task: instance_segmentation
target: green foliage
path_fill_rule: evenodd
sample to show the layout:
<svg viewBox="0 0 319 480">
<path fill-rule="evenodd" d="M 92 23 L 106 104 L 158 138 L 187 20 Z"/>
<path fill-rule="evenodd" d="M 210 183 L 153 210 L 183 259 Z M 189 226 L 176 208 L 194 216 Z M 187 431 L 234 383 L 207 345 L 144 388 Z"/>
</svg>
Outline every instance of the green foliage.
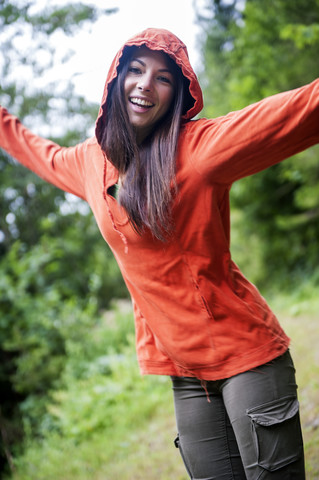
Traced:
<svg viewBox="0 0 319 480">
<path fill-rule="evenodd" d="M 206 116 L 217 116 L 243 107 L 271 94 L 295 88 L 313 80 L 319 75 L 319 64 L 317 60 L 319 44 L 318 28 L 319 22 L 319 4 L 317 0 L 295 0 L 287 2 L 283 0 L 253 0 L 228 2 L 219 0 L 209 0 L 198 11 L 198 20 L 205 30 L 202 40 L 205 67 L 201 77 L 205 86 L 204 94 L 206 105 L 204 112 Z M 252 280 L 263 286 L 271 286 L 274 282 L 282 288 L 291 288 L 310 275 L 315 279 L 314 266 L 318 265 L 319 255 L 316 245 L 319 234 L 318 157 L 318 145 L 280 164 L 254 176 L 242 180 L 233 186 L 231 194 L 233 209 L 241 209 L 241 214 L 236 214 L 232 224 L 236 230 L 233 243 L 234 257 Z"/>
<path fill-rule="evenodd" d="M 32 26 L 35 31 L 40 31 L 48 35 L 50 35 L 58 29 L 62 29 L 65 34 L 69 35 L 79 28 L 83 22 L 92 21 L 96 21 L 98 14 L 96 8 L 79 3 L 77 4 L 69 4 L 64 7 L 49 7 L 47 6 L 45 10 L 39 14 L 35 14 L 31 16 L 27 15 L 26 19 Z"/>
<path fill-rule="evenodd" d="M 86 342 L 86 331 L 95 327 L 100 320 L 100 311 L 109 307 L 112 298 L 128 296 L 114 257 L 101 237 L 89 208 L 84 202 L 53 187 L 26 170 L 1 151 L 0 156 L 0 389 L 0 475 L 5 462 L 10 462 L 11 451 L 17 450 L 24 434 L 40 435 L 48 418 L 46 408 L 51 389 L 61 385 L 69 354 L 78 359 L 78 370 L 85 368 L 76 353 Z M 56 58 L 51 42 L 55 35 L 72 35 L 81 28 L 87 27 L 101 15 L 113 13 L 116 9 L 98 9 L 92 5 L 80 3 L 58 7 L 51 3 L 41 10 L 36 2 L 2 0 L 0 10 L 0 50 L 1 104 L 6 106 L 34 131 L 46 131 L 45 135 L 65 146 L 77 143 L 88 137 L 97 116 L 98 106 L 75 94 L 71 81 L 42 84 L 38 81 L 44 72 L 55 66 Z M 72 56 L 72 51 L 66 47 L 62 64 Z"/>
<path fill-rule="evenodd" d="M 0 356 L 2 360 L 0 367 L 0 390 L 7 393 L 1 399 L 3 414 L 13 420 L 7 427 L 13 443 L 20 440 L 21 432 L 17 426 L 22 416 L 24 427 L 36 434 L 40 429 L 50 388 L 58 384 L 65 367 L 66 357 L 71 350 L 79 369 L 83 370 L 80 360 L 75 354 L 74 345 L 79 349 L 79 343 L 85 347 L 87 330 L 93 328 L 99 320 L 99 310 L 108 307 L 113 298 L 128 296 L 113 256 L 100 235 L 92 215 L 86 210 L 80 213 L 83 202 L 73 201 L 66 202 L 62 194 L 51 187 L 34 178 L 21 189 L 13 180 L 10 187 L 4 183 L 3 208 L 5 215 L 1 219 L 1 230 L 7 232 L 0 246 L 0 346 Z M 8 224 L 5 219 L 14 215 L 14 221 Z M 22 182 L 22 177 L 12 174 L 12 178 Z M 119 338 L 110 333 L 110 338 L 117 343 Z M 17 408 L 11 408 L 17 401 Z M 109 341 L 104 338 L 106 347 Z M 117 335 L 124 333 L 118 330 Z"/>
<path fill-rule="evenodd" d="M 126 450 L 133 432 L 151 419 L 167 394 L 171 395 L 168 386 L 168 379 L 160 377 L 151 379 L 141 377 L 137 367 L 134 339 L 134 325 L 131 305 L 123 302 L 115 306 L 90 329 L 84 327 L 73 339 L 69 331 L 66 335 L 66 349 L 65 368 L 58 388 L 51 391 L 51 396 L 46 402 L 47 415 L 42 415 L 41 439 L 36 439 L 30 434 L 25 439 L 26 449 L 25 454 L 13 459 L 18 471 L 12 478 L 34 479 L 65 478 L 70 475 L 85 479 L 89 473 L 88 468 L 97 468 L 102 456 L 105 469 L 121 449 Z M 90 456 L 73 455 L 74 450 L 78 451 L 89 449 Z M 92 453 L 89 445 L 100 442 L 99 451 Z M 67 461 L 60 461 L 66 451 L 73 453 Z"/>
<path fill-rule="evenodd" d="M 0 328 L 0 340 L 3 351 L 11 355 L 11 365 L 9 378 L 5 375 L 8 365 L 1 366 L 1 377 L 10 382 L 15 392 L 23 399 L 22 408 L 32 425 L 36 426 L 38 422 L 38 415 L 43 413 L 43 405 L 48 391 L 59 378 L 64 367 L 65 361 L 65 333 L 70 334 L 75 327 L 82 331 L 81 325 L 92 324 L 96 307 L 89 302 L 81 307 L 73 298 L 63 299 L 60 290 L 54 286 L 47 283 L 46 273 L 51 268 L 53 260 L 51 252 L 40 245 L 35 246 L 31 251 L 23 252 L 20 242 L 16 242 L 0 265 L 1 276 L 0 285 L 0 307 L 1 311 Z"/>
<path fill-rule="evenodd" d="M 110 389 L 110 403 L 115 393 L 112 382 L 108 386 L 101 388 L 111 374 L 114 361 L 121 360 L 123 356 L 122 350 L 129 342 L 134 330 L 131 308 L 120 315 L 116 307 L 101 317 L 97 311 L 96 297 L 88 292 L 82 302 L 75 297 L 63 298 L 63 291 L 58 284 L 48 284 L 48 278 L 55 273 L 54 252 L 38 244 L 30 252 L 23 252 L 20 242 L 16 242 L 0 267 L 2 274 L 0 282 L 0 342 L 7 357 L 7 363 L 1 364 L 0 373 L 1 388 L 9 382 L 19 401 L 19 410 L 14 412 L 12 424 L 7 426 L 10 432 L 17 426 L 18 416 L 22 418 L 24 430 L 30 437 L 46 436 L 53 430 L 63 431 L 66 436 L 75 435 L 81 438 L 85 432 L 104 428 L 106 420 L 104 410 L 96 410 L 99 402 L 103 402 L 106 395 L 106 389 Z M 54 401 L 53 405 L 48 410 L 48 404 Z M 10 370 L 8 361 L 10 356 Z M 17 429 L 18 439 L 20 434 Z"/>
<path fill-rule="evenodd" d="M 319 24 L 306 25 L 300 24 L 301 25 L 295 24 L 291 24 L 284 27 L 281 32 L 281 37 L 286 40 L 289 40 L 295 43 L 297 48 L 300 50 L 310 45 L 310 46 L 314 44 L 318 44 L 319 40 Z"/>
</svg>

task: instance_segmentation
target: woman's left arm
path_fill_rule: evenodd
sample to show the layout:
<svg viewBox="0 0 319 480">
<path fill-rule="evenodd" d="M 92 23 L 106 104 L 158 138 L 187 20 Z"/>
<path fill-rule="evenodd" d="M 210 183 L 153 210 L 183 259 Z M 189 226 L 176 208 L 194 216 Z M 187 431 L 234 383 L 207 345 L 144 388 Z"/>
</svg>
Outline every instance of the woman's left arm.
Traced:
<svg viewBox="0 0 319 480">
<path fill-rule="evenodd" d="M 275 95 L 237 111 L 216 119 L 197 121 L 189 133 L 187 142 L 191 150 L 192 162 L 197 171 L 205 175 L 209 175 L 213 182 L 229 184 L 240 178 L 256 173 L 289 157 L 319 142 L 319 78 L 313 82 L 300 88 Z"/>
</svg>

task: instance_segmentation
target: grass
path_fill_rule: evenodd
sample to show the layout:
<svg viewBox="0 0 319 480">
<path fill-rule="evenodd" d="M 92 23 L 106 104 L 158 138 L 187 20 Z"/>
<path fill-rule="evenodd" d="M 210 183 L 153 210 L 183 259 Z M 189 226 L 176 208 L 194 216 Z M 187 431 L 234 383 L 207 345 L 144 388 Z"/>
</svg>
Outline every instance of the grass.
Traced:
<svg viewBox="0 0 319 480">
<path fill-rule="evenodd" d="M 123 428 L 123 419 L 119 418 L 120 428 L 108 429 L 107 433 L 99 432 L 80 442 L 73 439 L 65 439 L 58 435 L 52 435 L 42 445 L 33 441 L 28 446 L 25 456 L 21 458 L 17 465 L 17 473 L 12 476 L 14 480 L 136 480 L 154 479 L 169 480 L 186 480 L 184 469 L 179 457 L 179 452 L 173 445 L 173 440 L 176 432 L 170 384 L 166 381 L 157 389 L 154 380 L 146 378 L 142 381 L 147 383 L 150 388 L 145 390 L 158 389 L 160 397 L 151 414 L 147 412 L 146 419 L 142 401 L 140 411 L 135 411 L 135 418 Z M 131 409 L 129 403 L 126 408 Z"/>
<path fill-rule="evenodd" d="M 274 302 L 274 308 L 280 321 L 286 332 L 291 338 L 291 351 L 294 361 L 296 369 L 297 382 L 299 386 L 299 397 L 305 449 L 306 462 L 307 480 L 315 480 L 319 479 L 319 366 L 319 335 L 318 314 L 319 302 L 317 299 L 293 301 L 292 297 L 284 297 L 280 296 Z"/>
<path fill-rule="evenodd" d="M 122 364 L 114 377 L 119 380 L 126 372 L 124 393 L 119 394 L 116 407 L 111 403 L 105 406 L 105 414 L 110 416 L 107 423 L 107 428 L 100 428 L 86 436 L 76 437 L 52 433 L 41 443 L 30 440 L 24 456 L 16 459 L 16 472 L 13 476 L 13 480 L 142 480 L 188 480 L 178 451 L 172 444 L 176 432 L 171 388 L 169 379 L 161 377 L 139 377 L 135 360 L 130 358 L 126 363 Z M 271 303 L 288 335 L 292 338 L 291 351 L 296 365 L 306 457 L 307 480 L 319 479 L 319 346 L 319 332 L 317 315 L 319 303 L 316 299 L 304 300 L 290 297 L 276 296 Z M 76 423 L 76 412 L 71 412 Z M 66 399 L 72 402 L 72 395 Z"/>
</svg>

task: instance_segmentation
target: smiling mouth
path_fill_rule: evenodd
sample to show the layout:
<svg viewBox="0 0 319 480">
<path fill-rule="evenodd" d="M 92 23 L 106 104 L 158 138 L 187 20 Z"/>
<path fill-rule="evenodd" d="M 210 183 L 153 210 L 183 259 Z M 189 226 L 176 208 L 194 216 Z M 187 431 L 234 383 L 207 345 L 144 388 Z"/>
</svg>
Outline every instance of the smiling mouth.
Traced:
<svg viewBox="0 0 319 480">
<path fill-rule="evenodd" d="M 136 105 L 145 108 L 150 108 L 154 106 L 155 105 L 151 102 L 147 100 L 136 97 L 130 97 L 129 100 L 133 105 Z"/>
</svg>

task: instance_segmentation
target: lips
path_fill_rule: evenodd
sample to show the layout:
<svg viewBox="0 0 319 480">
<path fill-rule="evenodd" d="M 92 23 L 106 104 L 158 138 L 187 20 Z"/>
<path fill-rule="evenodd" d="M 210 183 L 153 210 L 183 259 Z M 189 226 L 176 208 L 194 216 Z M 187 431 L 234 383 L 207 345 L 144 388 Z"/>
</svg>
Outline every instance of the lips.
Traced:
<svg viewBox="0 0 319 480">
<path fill-rule="evenodd" d="M 146 108 L 150 108 L 154 106 L 154 103 L 153 103 L 148 100 L 142 98 L 136 97 L 129 97 L 130 104 L 131 103 L 139 107 Z"/>
</svg>

